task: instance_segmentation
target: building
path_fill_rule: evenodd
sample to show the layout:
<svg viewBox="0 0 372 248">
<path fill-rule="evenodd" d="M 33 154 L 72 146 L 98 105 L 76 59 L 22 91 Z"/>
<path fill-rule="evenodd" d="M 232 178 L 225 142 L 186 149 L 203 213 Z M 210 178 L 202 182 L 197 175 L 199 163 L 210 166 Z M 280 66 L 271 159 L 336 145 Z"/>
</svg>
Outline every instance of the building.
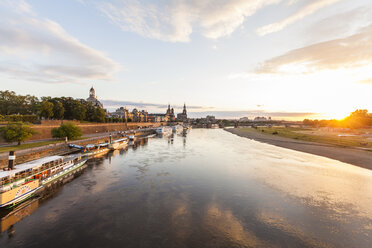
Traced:
<svg viewBox="0 0 372 248">
<path fill-rule="evenodd" d="M 254 120 L 256 122 L 260 122 L 271 121 L 271 117 L 265 118 L 267 117 L 255 117 Z"/>
<path fill-rule="evenodd" d="M 98 107 L 103 108 L 103 107 L 102 103 L 98 100 L 96 94 L 95 96 L 95 91 L 93 87 L 94 86 L 92 86 L 89 92 L 89 96 L 86 100 L 89 102 L 90 102 L 96 107 Z"/>
<path fill-rule="evenodd" d="M 171 106 L 169 105 L 168 104 L 168 108 L 166 112 L 165 117 L 167 120 L 167 121 L 171 121 L 171 122 L 175 121 L 176 117 L 175 119 L 174 109 L 169 107 Z"/>
<path fill-rule="evenodd" d="M 143 110 L 142 111 L 138 111 L 135 107 L 132 112 L 133 117 L 133 121 L 136 122 L 147 122 L 148 120 L 148 115 L 147 111 Z"/>
<path fill-rule="evenodd" d="M 156 114 L 148 114 L 148 118 L 149 122 L 164 122 L 168 121 L 168 120 L 165 115 L 166 114 L 158 114 L 154 113 Z"/>
<path fill-rule="evenodd" d="M 186 106 L 184 103 L 183 112 L 178 114 L 177 115 L 177 119 L 180 121 L 186 122 L 187 120 L 187 113 Z"/>
<path fill-rule="evenodd" d="M 111 116 L 117 118 L 121 118 L 129 122 L 133 121 L 134 122 L 148 122 L 149 120 L 148 116 L 148 112 L 144 110 L 140 111 L 135 108 L 131 112 L 124 107 L 119 107 L 121 108 L 116 109 L 116 111 L 112 113 L 111 112 Z"/>
<path fill-rule="evenodd" d="M 211 123 L 214 123 L 216 120 L 215 116 L 207 115 L 206 118 L 207 121 Z"/>
<path fill-rule="evenodd" d="M 248 122 L 249 120 L 249 118 L 247 117 L 243 117 L 239 119 L 239 122 Z"/>
<path fill-rule="evenodd" d="M 129 118 L 129 112 L 125 107 L 121 107 L 117 109 L 116 110 L 116 111 L 112 113 L 111 114 L 112 117 L 125 119 L 128 120 Z"/>
</svg>

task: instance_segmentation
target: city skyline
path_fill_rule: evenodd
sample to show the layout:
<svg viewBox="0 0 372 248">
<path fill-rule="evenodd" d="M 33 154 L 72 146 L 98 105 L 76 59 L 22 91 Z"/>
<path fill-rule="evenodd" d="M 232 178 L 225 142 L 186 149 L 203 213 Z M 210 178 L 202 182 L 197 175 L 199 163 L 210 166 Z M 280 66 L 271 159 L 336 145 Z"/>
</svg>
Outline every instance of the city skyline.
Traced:
<svg viewBox="0 0 372 248">
<path fill-rule="evenodd" d="M 0 20 L 5 24 L 0 31 L 0 70 L 1 90 L 11 90 L 19 94 L 28 94 L 38 96 L 69 96 L 86 99 L 89 88 L 93 85 L 100 101 L 110 110 L 123 106 L 143 108 L 151 112 L 163 112 L 169 102 L 179 113 L 186 102 L 190 117 L 199 117 L 211 114 L 219 118 L 237 118 L 245 116 L 271 116 L 278 119 L 331 118 L 341 118 L 358 108 L 371 109 L 370 93 L 372 89 L 372 74 L 370 67 L 372 60 L 371 42 L 372 32 L 372 4 L 366 0 L 349 1 L 335 0 L 302 0 L 210 1 L 166 1 L 150 4 L 146 1 L 96 1 L 73 0 L 60 2 L 35 0 L 25 1 L 16 0 L 0 2 Z"/>
</svg>

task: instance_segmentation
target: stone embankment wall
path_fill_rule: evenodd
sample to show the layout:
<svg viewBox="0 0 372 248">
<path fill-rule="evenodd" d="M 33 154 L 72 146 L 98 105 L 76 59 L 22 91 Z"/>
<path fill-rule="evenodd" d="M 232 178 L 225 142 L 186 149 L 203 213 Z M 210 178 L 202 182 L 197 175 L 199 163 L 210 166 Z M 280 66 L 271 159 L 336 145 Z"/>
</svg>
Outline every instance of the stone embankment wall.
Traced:
<svg viewBox="0 0 372 248">
<path fill-rule="evenodd" d="M 84 146 L 85 145 L 95 143 L 95 144 L 109 141 L 109 133 L 98 136 L 81 140 L 71 141 L 67 143 L 62 143 L 52 144 L 45 146 L 38 147 L 20 150 L 15 152 L 16 156 L 16 165 L 47 156 L 56 155 L 63 155 L 79 150 L 75 149 L 70 149 L 67 145 L 71 143 Z M 4 168 L 8 166 L 8 153 L 0 153 L 0 169 Z M 145 129 L 142 131 L 136 132 L 136 135 L 141 136 L 151 134 L 156 132 L 153 130 Z M 112 139 L 116 139 L 122 137 L 119 135 L 113 135 Z"/>
<path fill-rule="evenodd" d="M 74 151 L 67 146 L 70 143 L 81 145 L 86 145 L 92 143 L 99 143 L 107 141 L 109 138 L 109 134 L 97 137 L 81 140 L 73 141 L 67 143 L 60 143 L 52 144 L 45 146 L 38 147 L 20 150 L 15 152 L 16 156 L 16 165 L 47 156 L 58 155 L 62 155 L 70 153 Z M 8 153 L 0 153 L 0 169 L 8 166 Z"/>
</svg>

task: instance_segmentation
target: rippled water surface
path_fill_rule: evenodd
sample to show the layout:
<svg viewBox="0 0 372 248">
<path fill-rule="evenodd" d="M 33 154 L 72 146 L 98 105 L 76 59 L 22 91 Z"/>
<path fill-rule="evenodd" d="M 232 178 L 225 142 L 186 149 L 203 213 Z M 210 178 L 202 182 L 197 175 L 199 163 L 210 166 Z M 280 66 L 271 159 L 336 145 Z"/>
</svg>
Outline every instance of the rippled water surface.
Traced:
<svg viewBox="0 0 372 248">
<path fill-rule="evenodd" d="M 194 129 L 184 137 L 144 139 L 136 146 L 124 151 L 117 151 L 89 161 L 87 167 L 73 178 L 66 178 L 63 185 L 55 185 L 46 192 L 44 197 L 33 201 L 25 208 L 2 219 L 2 231 L 0 235 L 0 247 L 372 247 L 372 171 L 325 158 L 260 143 L 236 136 L 222 130 Z"/>
</svg>

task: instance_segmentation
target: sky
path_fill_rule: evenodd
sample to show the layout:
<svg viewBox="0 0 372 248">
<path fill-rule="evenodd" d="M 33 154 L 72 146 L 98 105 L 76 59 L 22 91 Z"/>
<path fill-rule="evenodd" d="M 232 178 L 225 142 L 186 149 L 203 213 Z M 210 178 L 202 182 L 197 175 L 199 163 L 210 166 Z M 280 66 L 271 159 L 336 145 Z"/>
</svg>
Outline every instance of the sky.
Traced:
<svg viewBox="0 0 372 248">
<path fill-rule="evenodd" d="M 144 109 L 154 113 L 163 113 L 169 103 L 178 113 L 185 102 L 190 117 L 201 117 L 212 113 L 218 118 L 232 118 L 262 116 L 270 116 L 274 119 L 301 120 L 305 118 L 342 118 L 356 109 L 372 109 L 372 2 L 368 0 L 179 0 L 111 0 L 0 0 L 0 90 L 11 90 L 19 94 L 28 94 L 38 96 L 70 96 L 76 98 L 87 98 L 90 87 L 94 86 L 99 100 L 111 111 L 121 106 Z"/>
</svg>

